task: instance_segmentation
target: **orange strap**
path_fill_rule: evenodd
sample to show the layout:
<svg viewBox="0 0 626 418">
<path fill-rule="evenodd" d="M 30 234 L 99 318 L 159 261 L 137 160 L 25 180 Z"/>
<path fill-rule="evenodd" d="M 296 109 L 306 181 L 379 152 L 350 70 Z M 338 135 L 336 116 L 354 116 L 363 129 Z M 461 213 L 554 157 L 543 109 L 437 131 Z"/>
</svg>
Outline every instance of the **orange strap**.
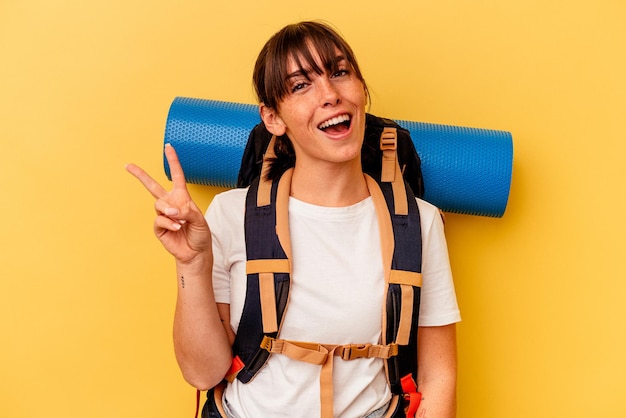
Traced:
<svg viewBox="0 0 626 418">
<path fill-rule="evenodd" d="M 264 333 L 270 333 L 277 332 L 279 327 L 277 317 L 274 283 L 274 273 L 290 273 L 290 263 L 288 259 L 261 259 L 259 260 L 248 260 L 246 263 L 246 274 L 259 274 L 259 284 L 262 324 Z"/>
<path fill-rule="evenodd" d="M 398 344 L 394 343 L 386 345 L 370 344 L 355 344 L 337 345 L 285 340 L 265 336 L 262 341 L 260 347 L 273 354 L 283 354 L 295 360 L 304 361 L 311 364 L 323 365 L 328 359 L 330 353 L 345 360 L 352 360 L 360 358 L 375 358 L 388 359 L 398 354 Z"/>
<path fill-rule="evenodd" d="M 410 271 L 391 270 L 389 284 L 400 284 L 402 298 L 399 325 L 395 342 L 401 345 L 407 345 L 409 341 L 412 327 L 413 302 L 414 294 L 413 287 L 421 287 L 422 283 L 422 277 L 421 273 L 409 272 Z"/>
<path fill-rule="evenodd" d="M 274 147 L 276 137 L 273 135 L 263 157 L 263 161 L 262 165 L 257 193 L 257 207 L 269 206 L 271 199 L 271 193 L 272 181 L 267 178 L 272 158 L 275 158 Z"/>
<path fill-rule="evenodd" d="M 322 366 L 320 377 L 320 388 L 321 418 L 330 418 L 334 417 L 333 384 L 333 363 L 334 357 L 339 357 L 344 360 L 351 360 L 359 358 L 378 358 L 387 359 L 398 354 L 398 348 L 397 344 L 384 345 L 366 344 L 331 345 L 307 342 L 300 342 L 276 339 L 265 336 L 260 346 L 273 354 L 284 354 L 292 359 Z"/>
<path fill-rule="evenodd" d="M 385 127 L 380 138 L 380 149 L 382 152 L 381 181 L 386 182 L 393 182 L 397 173 L 395 167 L 397 160 L 397 131 L 395 128 Z"/>
<path fill-rule="evenodd" d="M 422 274 L 420 273 L 408 271 L 398 270 L 391 270 L 390 275 L 389 283 L 392 284 L 408 285 L 416 287 L 422 287 Z"/>
<path fill-rule="evenodd" d="M 397 128 L 386 127 L 381 134 L 380 141 L 380 147 L 382 154 L 381 182 L 391 182 L 394 199 L 394 207 L 396 215 L 408 215 L 408 206 L 405 185 L 402 173 L 397 156 Z"/>
</svg>

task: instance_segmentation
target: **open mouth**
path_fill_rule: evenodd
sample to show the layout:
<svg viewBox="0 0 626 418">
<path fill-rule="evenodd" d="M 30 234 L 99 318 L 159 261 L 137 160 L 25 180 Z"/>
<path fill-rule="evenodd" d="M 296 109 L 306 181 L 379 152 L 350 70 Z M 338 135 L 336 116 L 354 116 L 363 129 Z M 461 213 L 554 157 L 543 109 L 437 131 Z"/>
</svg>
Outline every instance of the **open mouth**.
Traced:
<svg viewBox="0 0 626 418">
<path fill-rule="evenodd" d="M 330 119 L 318 125 L 318 129 L 328 133 L 340 133 L 350 129 L 351 119 L 350 115 L 346 114 L 343 114 L 336 117 Z"/>
</svg>

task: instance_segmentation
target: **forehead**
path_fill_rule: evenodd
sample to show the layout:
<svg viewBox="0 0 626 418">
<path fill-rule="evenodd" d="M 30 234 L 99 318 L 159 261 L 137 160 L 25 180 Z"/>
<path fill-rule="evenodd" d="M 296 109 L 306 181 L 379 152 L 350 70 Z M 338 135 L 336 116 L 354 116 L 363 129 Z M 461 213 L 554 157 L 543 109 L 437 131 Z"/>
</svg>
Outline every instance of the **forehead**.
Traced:
<svg viewBox="0 0 626 418">
<path fill-rule="evenodd" d="M 319 74 L 332 69 L 338 64 L 346 59 L 340 50 L 335 46 L 330 49 L 322 52 L 313 45 L 309 43 L 307 49 L 303 50 L 293 50 L 288 56 L 286 66 L 286 71 L 288 75 L 298 72 L 303 72 L 307 73 L 314 72 Z"/>
</svg>

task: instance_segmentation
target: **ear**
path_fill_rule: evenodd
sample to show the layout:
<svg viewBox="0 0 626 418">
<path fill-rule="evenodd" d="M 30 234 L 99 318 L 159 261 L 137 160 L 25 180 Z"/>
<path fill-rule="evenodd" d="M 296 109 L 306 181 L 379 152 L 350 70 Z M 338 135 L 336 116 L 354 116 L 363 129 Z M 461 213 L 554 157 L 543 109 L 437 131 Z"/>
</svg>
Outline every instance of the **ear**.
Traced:
<svg viewBox="0 0 626 418">
<path fill-rule="evenodd" d="M 263 102 L 259 106 L 259 110 L 261 118 L 263 121 L 267 130 L 274 135 L 279 136 L 284 135 L 286 131 L 286 126 L 284 122 L 276 110 L 267 106 Z"/>
</svg>

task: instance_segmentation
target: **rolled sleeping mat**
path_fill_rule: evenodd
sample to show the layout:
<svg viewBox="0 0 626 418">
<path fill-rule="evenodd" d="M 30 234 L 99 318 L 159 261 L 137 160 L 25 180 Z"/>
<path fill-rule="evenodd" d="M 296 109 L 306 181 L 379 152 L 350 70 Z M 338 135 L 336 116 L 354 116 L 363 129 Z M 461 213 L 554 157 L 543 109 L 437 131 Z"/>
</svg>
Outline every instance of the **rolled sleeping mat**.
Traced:
<svg viewBox="0 0 626 418">
<path fill-rule="evenodd" d="M 513 151 L 512 137 L 510 132 L 408 121 L 396 120 L 399 125 L 409 130 L 416 149 L 420 157 L 425 190 L 423 199 L 448 212 L 501 218 L 505 211 L 509 195 L 512 171 Z M 239 169 L 250 131 L 260 122 L 258 107 L 254 105 L 192 98 L 177 97 L 171 105 L 167 119 L 164 142 L 173 145 L 177 152 L 188 182 L 198 184 L 229 188 L 236 187 Z M 171 178 L 168 164 L 164 156 L 165 175 Z"/>
</svg>

